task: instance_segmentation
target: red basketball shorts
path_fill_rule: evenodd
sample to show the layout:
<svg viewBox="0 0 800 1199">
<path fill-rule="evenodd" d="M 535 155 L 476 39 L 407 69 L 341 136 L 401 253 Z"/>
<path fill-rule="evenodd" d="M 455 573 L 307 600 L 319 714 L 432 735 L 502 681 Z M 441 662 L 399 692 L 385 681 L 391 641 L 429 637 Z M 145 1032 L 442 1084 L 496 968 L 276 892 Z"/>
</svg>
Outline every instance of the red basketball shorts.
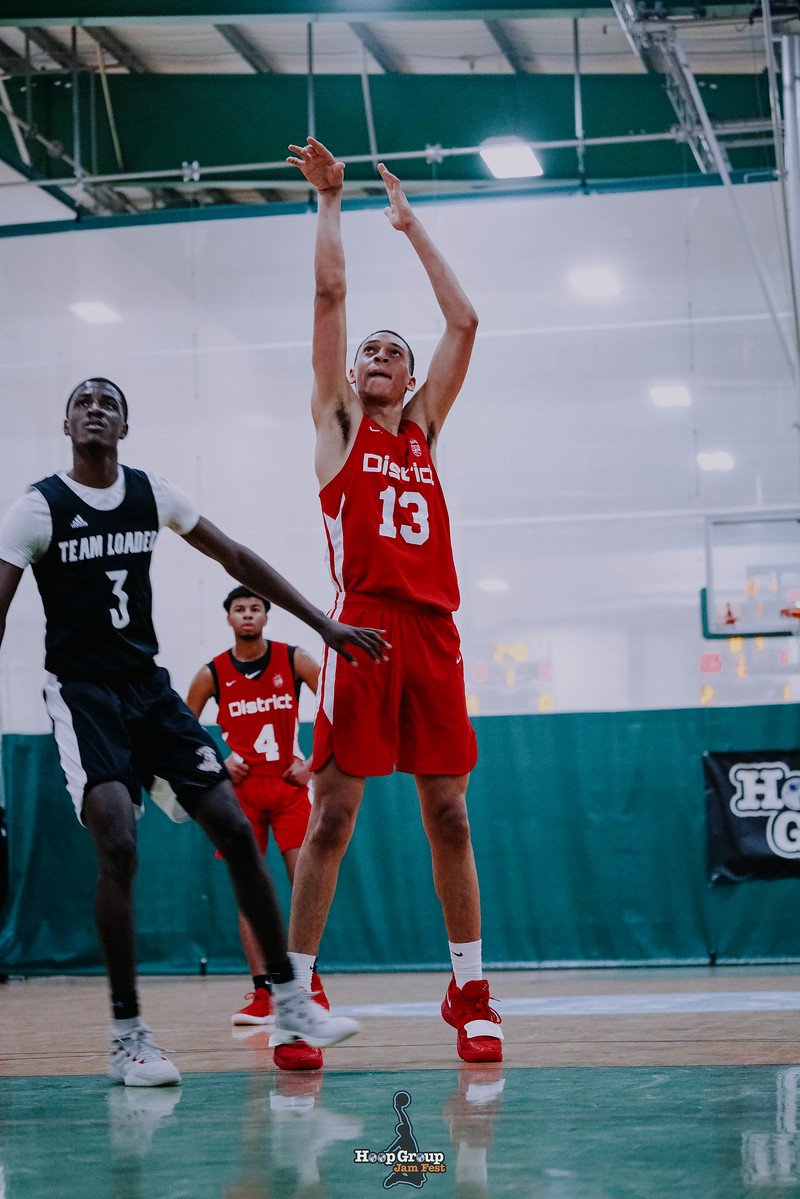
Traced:
<svg viewBox="0 0 800 1199">
<path fill-rule="evenodd" d="M 320 770 L 332 757 L 342 772 L 357 777 L 388 775 L 395 769 L 412 774 L 459 775 L 471 772 L 477 759 L 476 737 L 467 714 L 460 639 L 452 617 L 424 606 L 353 595 L 347 598 L 338 619 L 344 623 L 384 629 L 384 639 L 392 645 L 387 662 L 375 662 L 356 649 L 357 668 L 326 647 L 324 654 L 314 732 L 312 770 Z"/>
<path fill-rule="evenodd" d="M 252 828 L 262 855 L 266 850 L 270 828 L 281 853 L 301 847 L 308 824 L 311 807 L 307 789 L 295 786 L 278 777 L 266 777 L 251 773 L 235 789 L 237 797 Z"/>
</svg>

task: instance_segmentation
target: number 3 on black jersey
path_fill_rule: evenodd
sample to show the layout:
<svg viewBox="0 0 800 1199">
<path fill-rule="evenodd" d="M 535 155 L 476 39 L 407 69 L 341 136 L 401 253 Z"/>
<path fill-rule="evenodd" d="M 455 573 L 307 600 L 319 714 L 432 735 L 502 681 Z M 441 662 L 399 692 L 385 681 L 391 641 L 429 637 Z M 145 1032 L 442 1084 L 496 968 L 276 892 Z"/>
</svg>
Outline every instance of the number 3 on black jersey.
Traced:
<svg viewBox="0 0 800 1199">
<path fill-rule="evenodd" d="M 128 574 L 127 570 L 105 571 L 107 576 L 113 583 L 112 593 L 118 600 L 118 608 L 110 608 L 109 611 L 114 628 L 120 630 L 126 627 L 130 622 L 130 617 L 128 609 L 128 595 L 123 588 Z"/>
</svg>

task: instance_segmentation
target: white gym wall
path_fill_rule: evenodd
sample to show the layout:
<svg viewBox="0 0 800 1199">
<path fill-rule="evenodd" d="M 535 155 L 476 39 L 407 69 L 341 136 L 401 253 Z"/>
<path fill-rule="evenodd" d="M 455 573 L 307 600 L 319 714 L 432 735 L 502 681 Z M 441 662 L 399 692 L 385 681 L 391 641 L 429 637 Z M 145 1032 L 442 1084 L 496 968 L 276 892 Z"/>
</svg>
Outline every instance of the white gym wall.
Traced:
<svg viewBox="0 0 800 1199">
<path fill-rule="evenodd" d="M 420 213 L 455 268 L 482 319 L 473 366 L 441 440 L 440 465 L 449 500 L 463 599 L 460 617 L 471 704 L 481 714 L 549 710 L 614 710 L 696 705 L 701 690 L 698 592 L 703 583 L 703 512 L 797 505 L 799 451 L 790 379 L 751 264 L 721 187 L 633 194 L 503 199 L 420 205 Z M 323 608 L 331 601 L 313 467 L 313 432 L 308 409 L 314 215 L 301 215 L 182 223 L 0 239 L 0 508 L 8 506 L 28 483 L 69 464 L 69 445 L 61 431 L 66 395 L 87 374 L 106 374 L 120 383 L 129 398 L 131 430 L 121 460 L 168 476 L 193 496 L 207 517 L 258 551 Z M 442 322 L 414 252 L 376 208 L 344 214 L 352 344 L 377 327 L 398 328 L 415 348 L 422 379 Z M 154 558 L 155 611 L 163 661 L 182 692 L 196 668 L 230 643 L 220 602 L 230 584 L 220 569 L 164 530 Z M 36 732 L 48 728 L 42 701 L 43 623 L 32 577 L 26 577 L 12 608 L 0 662 L 0 717 L 5 731 Z M 788 300 L 776 186 L 751 185 L 736 192 L 767 265 L 775 301 L 788 331 Z M 569 272 L 604 267 L 619 281 L 619 294 L 592 299 L 576 295 Z M 774 681 L 755 675 L 738 680 L 723 702 L 750 703 L 776 700 Z M 276 610 L 268 627 L 274 636 L 320 650 L 311 632 Z M 692 396 L 689 407 L 658 408 L 648 394 L 655 384 L 683 384 Z M 707 473 L 698 467 L 697 452 L 719 450 L 732 455 L 733 469 Z M 119 320 L 88 324 L 69 305 L 100 301 Z"/>
</svg>

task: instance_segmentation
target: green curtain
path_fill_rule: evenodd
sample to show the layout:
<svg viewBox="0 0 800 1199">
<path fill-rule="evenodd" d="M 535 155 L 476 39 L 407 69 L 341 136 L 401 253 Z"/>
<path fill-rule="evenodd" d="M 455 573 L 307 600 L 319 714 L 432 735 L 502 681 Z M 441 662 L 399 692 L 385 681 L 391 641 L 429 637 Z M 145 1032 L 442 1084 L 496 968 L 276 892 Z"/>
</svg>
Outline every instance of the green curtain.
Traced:
<svg viewBox="0 0 800 1199">
<path fill-rule="evenodd" d="M 481 756 L 470 786 L 469 808 L 482 891 L 484 956 L 494 966 L 690 962 L 800 959 L 800 939 L 788 914 L 800 896 L 798 879 L 711 887 L 707 880 L 702 754 L 707 750 L 772 750 L 798 747 L 798 708 L 787 705 L 766 707 L 480 718 L 476 721 Z M 66 794 L 51 737 L 8 735 L 2 740 L 9 851 L 9 897 L 0 914 L 0 972 L 17 974 L 99 970 L 100 964 L 92 912 L 96 867 L 88 834 L 78 824 Z M 447 945 L 412 779 L 399 775 L 369 781 L 352 845 L 345 858 L 320 958 L 325 969 L 432 969 L 447 964 Z M 151 804 L 138 826 L 140 861 L 137 883 L 137 927 L 142 972 L 196 972 L 203 957 L 212 972 L 245 970 L 227 870 L 193 824 L 174 826 Z M 286 912 L 289 891 L 280 858 L 271 845 L 269 859 Z"/>
</svg>

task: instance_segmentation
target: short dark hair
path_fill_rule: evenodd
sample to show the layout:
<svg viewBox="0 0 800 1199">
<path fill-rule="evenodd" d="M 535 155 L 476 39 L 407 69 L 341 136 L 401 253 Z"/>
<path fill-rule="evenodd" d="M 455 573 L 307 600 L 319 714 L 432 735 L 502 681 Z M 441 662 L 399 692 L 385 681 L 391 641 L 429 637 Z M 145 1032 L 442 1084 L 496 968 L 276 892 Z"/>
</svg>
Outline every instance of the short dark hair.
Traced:
<svg viewBox="0 0 800 1199">
<path fill-rule="evenodd" d="M 259 599 L 264 605 L 266 612 L 269 612 L 271 605 L 270 601 L 259 595 L 242 584 L 233 589 L 226 597 L 223 602 L 223 607 L 228 614 L 232 604 L 236 599 L 254 598 Z"/>
<path fill-rule="evenodd" d="M 380 333 L 387 333 L 398 340 L 405 346 L 408 353 L 409 361 L 409 372 L 413 377 L 415 362 L 414 354 L 409 344 L 404 337 L 395 331 L 388 329 L 379 329 L 363 339 L 359 344 L 356 351 L 356 357 L 365 343 L 373 339 Z"/>
<path fill-rule="evenodd" d="M 67 415 L 71 404 L 76 395 L 88 386 L 95 384 L 113 390 L 116 394 L 120 401 L 125 422 L 127 423 L 128 419 L 128 406 L 126 398 L 121 388 L 111 380 L 104 377 L 90 377 L 80 382 L 70 393 L 67 402 L 65 411 Z"/>
</svg>

